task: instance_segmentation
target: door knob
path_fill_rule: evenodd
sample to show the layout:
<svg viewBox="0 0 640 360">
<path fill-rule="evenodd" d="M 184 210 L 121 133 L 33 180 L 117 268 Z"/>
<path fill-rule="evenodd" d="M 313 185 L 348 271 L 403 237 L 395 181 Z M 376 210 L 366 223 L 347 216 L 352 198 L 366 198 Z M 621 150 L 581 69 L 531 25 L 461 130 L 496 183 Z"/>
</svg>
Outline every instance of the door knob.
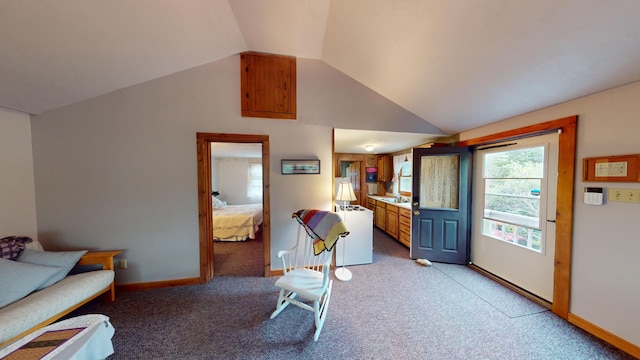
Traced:
<svg viewBox="0 0 640 360">
<path fill-rule="evenodd" d="M 420 212 L 417 210 L 416 210 L 412 213 L 416 216 L 420 215 Z"/>
<path fill-rule="evenodd" d="M 417 201 L 413 203 L 413 206 L 418 206 L 419 204 Z"/>
</svg>

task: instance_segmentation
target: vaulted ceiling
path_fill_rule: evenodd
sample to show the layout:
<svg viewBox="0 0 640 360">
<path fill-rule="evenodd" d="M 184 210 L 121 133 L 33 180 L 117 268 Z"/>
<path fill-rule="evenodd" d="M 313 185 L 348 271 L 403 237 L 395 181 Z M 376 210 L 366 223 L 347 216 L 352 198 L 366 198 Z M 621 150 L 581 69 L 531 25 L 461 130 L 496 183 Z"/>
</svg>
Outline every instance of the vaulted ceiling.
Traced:
<svg viewBox="0 0 640 360">
<path fill-rule="evenodd" d="M 455 133 L 566 101 L 640 80 L 640 1 L 633 0 L 342 0 L 139 0 L 90 1 L 82 0 L 0 0 L 0 106 L 35 114 L 234 55 L 247 50 L 319 59 L 448 133 Z"/>
</svg>

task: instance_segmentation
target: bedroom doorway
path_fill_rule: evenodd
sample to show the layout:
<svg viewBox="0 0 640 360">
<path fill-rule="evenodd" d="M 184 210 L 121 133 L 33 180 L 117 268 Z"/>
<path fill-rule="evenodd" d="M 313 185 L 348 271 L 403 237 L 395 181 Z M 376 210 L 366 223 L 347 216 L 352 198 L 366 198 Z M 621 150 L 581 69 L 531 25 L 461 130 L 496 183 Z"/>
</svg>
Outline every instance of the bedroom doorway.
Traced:
<svg viewBox="0 0 640 360">
<path fill-rule="evenodd" d="M 201 283 L 206 283 L 216 275 L 259 276 L 270 276 L 269 157 L 269 137 L 264 135 L 197 133 L 200 247 Z M 229 212 L 236 213 L 244 213 L 248 208 L 252 209 L 253 213 L 237 224 L 227 225 L 226 220 L 222 214 Z M 216 223 L 219 219 L 225 219 L 224 223 L 217 223 L 219 230 L 215 230 Z M 262 211 L 256 210 L 255 205 L 261 205 Z M 258 261 L 246 261 L 249 259 L 258 259 Z M 258 226 L 261 217 L 262 225 Z"/>
<path fill-rule="evenodd" d="M 262 241 L 261 233 L 263 216 L 262 201 L 262 143 L 211 142 L 211 161 L 214 257 L 214 276 L 247 276 L 252 277 L 263 276 Z"/>
</svg>

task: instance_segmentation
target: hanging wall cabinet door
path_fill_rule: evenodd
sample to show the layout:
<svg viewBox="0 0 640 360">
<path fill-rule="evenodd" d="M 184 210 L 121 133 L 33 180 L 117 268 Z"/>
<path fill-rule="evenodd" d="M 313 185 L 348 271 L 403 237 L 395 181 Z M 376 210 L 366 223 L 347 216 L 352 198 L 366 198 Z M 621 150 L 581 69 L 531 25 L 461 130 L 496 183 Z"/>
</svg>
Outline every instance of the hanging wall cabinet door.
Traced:
<svg viewBox="0 0 640 360">
<path fill-rule="evenodd" d="M 292 57 L 251 52 L 241 53 L 241 116 L 246 117 L 276 118 L 283 119 L 296 119 L 296 58 Z"/>
</svg>

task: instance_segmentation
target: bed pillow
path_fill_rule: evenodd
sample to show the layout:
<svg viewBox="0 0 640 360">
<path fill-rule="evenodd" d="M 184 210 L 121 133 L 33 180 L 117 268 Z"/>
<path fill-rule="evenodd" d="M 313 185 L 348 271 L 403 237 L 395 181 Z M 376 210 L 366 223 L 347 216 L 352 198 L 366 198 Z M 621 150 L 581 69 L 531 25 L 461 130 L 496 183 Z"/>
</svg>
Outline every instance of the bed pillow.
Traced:
<svg viewBox="0 0 640 360">
<path fill-rule="evenodd" d="M 40 251 L 44 251 L 44 249 L 42 245 L 38 240 L 34 239 L 33 240 L 33 241 L 26 244 L 25 243 L 25 248 L 28 249 L 36 250 Z"/>
<path fill-rule="evenodd" d="M 25 248 L 26 243 L 32 242 L 32 239 L 28 237 L 22 236 L 9 236 L 0 239 L 0 257 L 6 259 L 10 260 L 14 260 L 22 253 Z"/>
<path fill-rule="evenodd" d="M 75 251 L 53 252 L 55 251 L 41 251 L 33 250 L 26 248 L 16 260 L 17 262 L 54 267 L 59 270 L 45 282 L 38 287 L 38 290 L 48 287 L 65 278 L 70 271 L 83 255 L 87 253 L 87 250 Z"/>
<path fill-rule="evenodd" d="M 214 209 L 219 209 L 224 207 L 227 205 L 226 201 L 223 201 L 215 197 L 212 197 L 212 204 Z"/>
<path fill-rule="evenodd" d="M 0 258 L 0 286 L 2 290 L 0 293 L 0 308 L 23 298 L 38 288 L 56 273 L 59 269 L 55 267 L 36 265 L 18 262 Z"/>
</svg>

